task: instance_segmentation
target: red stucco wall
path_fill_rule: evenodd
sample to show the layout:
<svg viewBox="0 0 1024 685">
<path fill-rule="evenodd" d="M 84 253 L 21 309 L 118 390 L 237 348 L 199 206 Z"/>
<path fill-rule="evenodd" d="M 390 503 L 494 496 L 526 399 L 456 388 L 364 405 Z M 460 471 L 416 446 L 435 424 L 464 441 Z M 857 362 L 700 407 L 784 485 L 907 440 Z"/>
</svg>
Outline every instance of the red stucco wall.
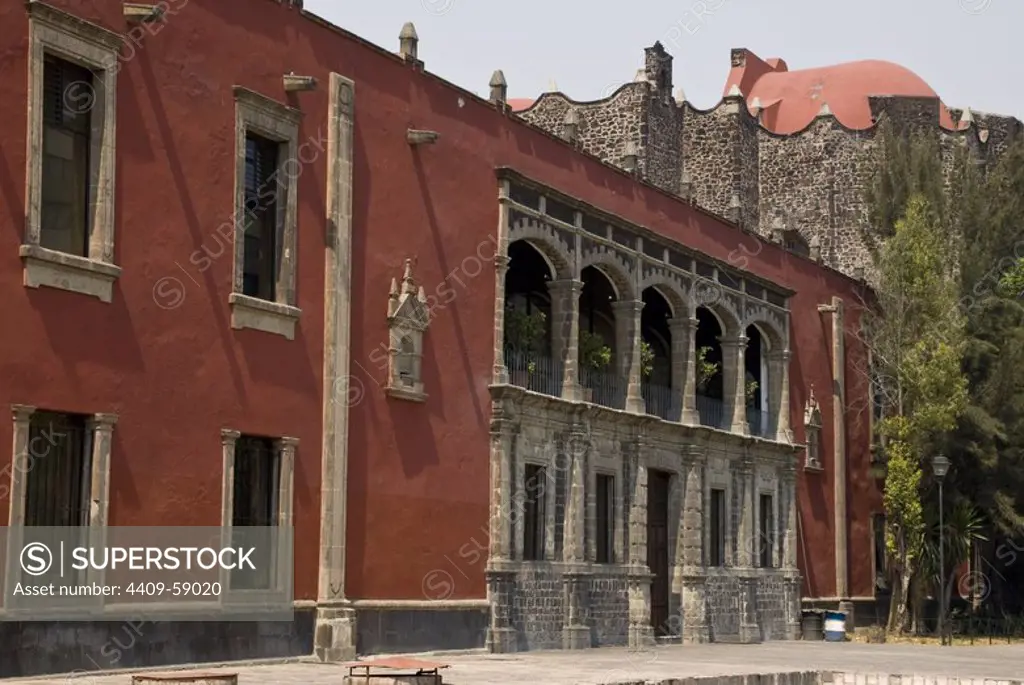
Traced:
<svg viewBox="0 0 1024 685">
<path fill-rule="evenodd" d="M 217 524 L 220 499 L 220 428 L 301 438 L 296 474 L 297 597 L 315 596 L 319 510 L 325 169 L 322 157 L 305 166 L 300 181 L 299 304 L 303 312 L 296 341 L 229 327 L 230 257 L 220 257 L 206 273 L 195 273 L 188 256 L 202 245 L 217 247 L 214 229 L 232 213 L 233 87 L 240 84 L 303 110 L 302 140 L 326 130 L 328 75 L 333 70 L 355 80 L 353 288 L 347 595 L 356 598 L 422 598 L 425 574 L 440 568 L 453 578 L 452 598 L 483 597 L 485 556 L 465 553 L 487 544 L 489 382 L 493 360 L 493 239 L 498 221 L 495 166 L 510 166 L 551 186 L 797 291 L 792 303 L 791 423 L 802 440 L 802 407 L 812 383 L 823 407 L 825 471 L 800 480 L 806 592 L 819 597 L 834 593 L 832 534 L 830 323 L 816 309 L 835 293 L 854 302 L 852 282 L 753 238 L 673 198 L 643 186 L 429 75 L 425 75 L 355 38 L 264 0 L 175 0 L 178 11 L 157 36 L 147 36 L 120 73 L 117 260 L 124 270 L 111 306 L 65 292 L 23 289 L 17 249 L 24 224 L 25 86 L 21 76 L 2 80 L 0 161 L 0 312 L 10 334 L 0 337 L 0 401 L 75 411 L 119 413 L 112 468 L 112 524 Z M 384 397 L 387 288 L 406 258 L 416 259 L 415 277 L 439 304 L 425 341 L 423 366 L 428 403 L 420 405 Z M 867 477 L 850 475 L 851 591 L 870 593 L 870 512 L 877 498 Z M 24 8 L 7 4 L 0 11 L 0 53 L 5 73 L 26 74 Z M 54 0 L 58 4 L 116 30 L 125 30 L 118 5 Z M 187 291 L 182 306 L 168 312 L 153 304 L 153 286 L 164 275 L 181 279 Z M 867 472 L 867 423 L 848 429 L 850 473 Z M 290 71 L 319 78 L 320 90 L 285 98 L 280 77 Z M 410 126 L 440 132 L 438 144 L 412 149 L 404 140 Z M 10 421 L 0 423 L 0 444 L 10 444 Z M 848 337 L 848 355 L 859 353 Z"/>
</svg>

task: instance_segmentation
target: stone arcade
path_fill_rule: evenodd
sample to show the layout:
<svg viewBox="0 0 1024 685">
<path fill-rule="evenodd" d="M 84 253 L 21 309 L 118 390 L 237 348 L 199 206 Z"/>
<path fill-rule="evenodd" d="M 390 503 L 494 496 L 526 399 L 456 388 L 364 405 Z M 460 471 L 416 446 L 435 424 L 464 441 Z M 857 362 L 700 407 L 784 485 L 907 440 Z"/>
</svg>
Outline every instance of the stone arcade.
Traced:
<svg viewBox="0 0 1024 685">
<path fill-rule="evenodd" d="M 796 551 L 796 469 L 800 448 L 792 444 L 789 407 L 787 292 L 613 218 L 575 206 L 572 200 L 508 171 L 502 180 L 499 232 L 502 255 L 497 259 L 496 338 L 492 392 L 490 560 L 486 571 L 492 612 L 486 645 L 493 651 L 651 643 L 657 638 L 695 642 L 794 638 L 798 629 L 800 583 Z M 551 324 L 538 354 L 531 354 L 527 374 L 505 318 L 522 314 L 536 307 Z M 612 356 L 610 373 L 580 367 L 580 333 L 593 334 L 599 319 Z M 699 382 L 698 342 L 721 367 L 717 382 Z M 600 509 L 607 511 L 608 532 L 599 531 Z M 643 317 L 649 310 L 661 315 L 661 322 Z"/>
</svg>

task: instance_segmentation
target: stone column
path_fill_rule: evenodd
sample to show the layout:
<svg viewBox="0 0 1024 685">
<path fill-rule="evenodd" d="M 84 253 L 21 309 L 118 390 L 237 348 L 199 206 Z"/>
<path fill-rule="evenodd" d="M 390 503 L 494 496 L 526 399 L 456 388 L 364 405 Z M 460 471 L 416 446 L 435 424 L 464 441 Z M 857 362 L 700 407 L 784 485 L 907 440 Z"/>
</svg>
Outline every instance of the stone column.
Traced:
<svg viewBox="0 0 1024 685">
<path fill-rule="evenodd" d="M 723 365 L 722 369 L 723 377 L 724 422 L 731 432 L 742 435 L 748 434 L 745 395 L 745 357 L 747 340 L 746 336 L 742 334 L 734 338 L 721 339 L 720 344 L 722 349 Z"/>
<path fill-rule="evenodd" d="M 789 350 L 771 351 L 769 355 L 769 410 L 775 414 L 775 440 L 779 442 L 792 443 L 793 436 L 790 425 L 791 417 L 789 382 L 789 367 L 791 354 Z"/>
<path fill-rule="evenodd" d="M 620 379 L 626 378 L 624 409 L 629 413 L 646 414 L 646 407 L 641 392 L 641 314 L 643 306 L 643 301 L 632 300 L 613 303 L 616 321 L 617 355 L 617 367 Z"/>
<path fill-rule="evenodd" d="M 579 384 L 579 354 L 578 350 L 579 330 L 579 299 L 583 283 L 574 279 L 549 281 L 547 285 L 551 298 L 551 314 L 552 356 L 554 361 L 561 364 L 563 376 L 561 398 L 571 401 L 578 401 L 582 399 L 582 390 Z"/>
<path fill-rule="evenodd" d="M 588 570 L 585 545 L 586 529 L 586 484 L 588 480 L 588 437 L 586 429 L 577 416 L 577 421 L 566 436 L 563 449 L 563 462 L 569 465 L 567 498 L 563 542 L 563 560 L 565 564 L 563 575 L 566 604 L 563 633 L 563 649 L 588 649 L 591 645 L 590 629 L 587 622 L 587 610 L 591 574 Z"/>
<path fill-rule="evenodd" d="M 512 542 L 512 526 L 519 513 L 513 500 L 512 446 L 514 427 L 513 418 L 502 401 L 497 400 L 492 403 L 490 431 L 490 492 L 489 555 L 485 573 L 491 610 L 490 623 L 487 630 L 485 644 L 490 653 L 504 653 L 516 651 L 517 643 L 516 632 L 512 624 L 512 605 L 515 582 Z"/>
<path fill-rule="evenodd" d="M 18 559 L 23 547 L 23 530 L 25 513 L 26 479 L 33 465 L 33 457 L 30 453 L 30 421 L 37 408 L 33 406 L 14 404 L 12 408 L 13 430 L 13 460 L 10 470 L 9 500 L 10 505 L 6 544 L 7 564 L 5 571 L 5 590 L 8 598 L 14 598 L 13 591 L 22 577 L 22 573 L 13 560 Z M 7 485 L 0 482 L 0 491 L 7 489 Z"/>
<path fill-rule="evenodd" d="M 674 319 L 668 321 L 671 339 L 671 348 L 672 407 L 670 417 L 688 425 L 695 425 L 699 423 L 695 403 L 695 335 L 697 318 Z"/>
<path fill-rule="evenodd" d="M 492 376 L 492 384 L 506 384 L 510 381 L 504 355 L 505 295 L 505 278 L 509 264 L 509 258 L 504 254 L 498 254 L 494 256 L 495 272 L 495 281 L 494 360 Z M 504 216 L 507 212 L 505 203 L 500 203 L 500 213 Z"/>
<path fill-rule="evenodd" d="M 98 548 L 105 547 L 107 543 L 107 530 L 109 503 L 110 464 L 112 444 L 112 433 L 118 417 L 113 414 L 97 413 L 87 421 L 87 429 L 92 432 L 92 444 L 89 498 L 89 519 L 87 536 L 91 547 Z M 101 569 L 88 569 L 86 582 L 104 585 L 105 571 Z"/>
<path fill-rule="evenodd" d="M 753 568 L 757 561 L 754 557 L 755 550 L 759 549 L 760 541 L 759 531 L 754 530 L 754 475 L 753 460 L 745 456 L 736 466 L 740 508 L 739 529 L 737 537 L 737 564 L 740 568 L 741 577 L 740 592 L 740 641 L 744 643 L 760 642 L 760 631 L 757 622 L 757 586 L 758 578 Z"/>
<path fill-rule="evenodd" d="M 648 473 L 642 438 L 638 437 L 624 446 L 623 459 L 629 471 L 630 498 L 629 503 L 629 567 L 628 572 L 629 616 L 628 645 L 634 649 L 654 645 L 654 632 L 651 623 L 650 609 L 652 576 L 647 561 L 647 485 Z"/>
<path fill-rule="evenodd" d="M 780 491 L 784 495 L 781 510 L 784 516 L 783 545 L 781 564 L 786 586 L 786 631 L 788 639 L 798 639 L 801 631 L 801 579 L 798 568 L 797 503 L 797 479 L 795 463 L 790 462 L 783 467 Z"/>
<path fill-rule="evenodd" d="M 696 338 L 698 323 L 697 317 L 688 317 L 688 325 L 686 329 L 685 373 L 682 400 L 681 422 L 687 425 L 700 425 L 700 420 L 696 405 L 697 379 L 696 356 Z"/>
<path fill-rule="evenodd" d="M 679 558 L 676 563 L 682 566 L 683 641 L 687 643 L 702 643 L 710 640 L 709 625 L 706 607 L 706 577 L 704 559 L 704 535 L 703 504 L 706 456 L 703 450 L 693 446 L 684 449 L 685 478 L 683 504 L 681 508 Z"/>
</svg>

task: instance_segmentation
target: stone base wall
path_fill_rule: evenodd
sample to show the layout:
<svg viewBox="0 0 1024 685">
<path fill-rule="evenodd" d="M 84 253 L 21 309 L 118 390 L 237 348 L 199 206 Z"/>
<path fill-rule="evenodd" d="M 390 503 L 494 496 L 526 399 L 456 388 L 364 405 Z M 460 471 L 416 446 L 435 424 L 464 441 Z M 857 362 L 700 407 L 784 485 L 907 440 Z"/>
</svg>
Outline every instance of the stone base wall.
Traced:
<svg viewBox="0 0 1024 685">
<path fill-rule="evenodd" d="M 564 584 L 560 573 L 552 563 L 525 563 L 515 579 L 511 615 L 512 624 L 517 632 L 517 647 L 519 651 L 542 649 L 561 649 L 563 645 L 562 631 L 566 613 Z"/>
<path fill-rule="evenodd" d="M 356 652 L 361 655 L 372 654 L 401 653 L 483 648 L 490 614 L 490 609 L 484 606 L 463 607 L 437 602 L 437 607 L 421 608 L 382 605 L 356 608 Z"/>
<path fill-rule="evenodd" d="M 170 666 L 193 663 L 197 664 L 241 660 L 281 658 L 308 656 L 313 653 L 314 609 L 295 610 L 293 621 L 287 622 L 218 622 L 158 621 L 63 622 L 51 621 L 25 622 L 0 622 L 0 645 L 4 646 L 4 656 L 0 660 L 0 678 L 37 676 L 45 674 Z"/>
<path fill-rule="evenodd" d="M 606 574 L 596 573 L 590 582 L 588 611 L 589 617 L 589 624 L 592 630 L 592 646 L 618 646 L 628 644 L 629 610 L 628 579 L 624 573 L 610 573 Z"/>
</svg>

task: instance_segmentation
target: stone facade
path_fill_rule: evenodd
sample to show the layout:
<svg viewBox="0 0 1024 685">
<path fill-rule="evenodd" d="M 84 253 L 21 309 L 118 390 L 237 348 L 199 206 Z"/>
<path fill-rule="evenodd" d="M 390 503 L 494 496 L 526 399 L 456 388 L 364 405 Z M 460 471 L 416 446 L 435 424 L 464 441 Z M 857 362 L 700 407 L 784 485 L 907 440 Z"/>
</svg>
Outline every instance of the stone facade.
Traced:
<svg viewBox="0 0 1024 685">
<path fill-rule="evenodd" d="M 637 149 L 636 173 L 654 185 L 685 198 L 746 228 L 779 242 L 801 242 L 825 264 L 848 275 L 871 272 L 871 242 L 864 191 L 878 162 L 880 122 L 887 121 L 899 130 L 914 130 L 936 138 L 947 175 L 951 174 L 961 149 L 981 166 L 989 166 L 1024 128 L 1017 118 L 952 109 L 953 120 L 962 122 L 955 131 L 939 127 L 939 101 L 933 98 L 871 97 L 871 110 L 877 125 L 865 130 L 848 129 L 827 111 L 798 133 L 782 136 L 763 127 L 737 87 L 712 109 L 702 110 L 672 97 L 671 58 L 659 43 L 645 51 L 646 79 L 626 84 L 610 97 L 594 102 L 574 102 L 561 93 L 546 93 L 518 116 L 555 134 L 563 136 L 562 117 L 571 109 L 579 132 L 575 144 L 607 162 L 622 167 L 627 142 Z M 746 50 L 733 50 L 733 68 L 741 66 Z"/>
<path fill-rule="evenodd" d="M 638 236 L 637 229 L 570 205 L 571 200 L 509 172 L 502 183 L 499 240 L 503 252 L 496 261 L 496 335 L 492 394 L 490 551 L 487 572 L 492 615 L 486 645 L 493 652 L 616 645 L 643 646 L 656 640 L 751 642 L 795 637 L 798 629 L 800 582 L 796 552 L 796 467 L 801 447 L 794 445 L 789 427 L 788 370 L 789 315 L 783 295 L 779 305 L 766 301 L 767 291 L 746 281 L 752 277 L 718 264 L 707 279 L 699 275 L 701 255 L 683 256 L 682 247 L 662 238 Z M 641 292 L 654 284 L 674 306 L 673 320 L 695 321 L 697 307 L 713 309 L 723 323 L 725 430 L 700 426 L 694 410 L 694 325 L 674 328 L 683 338 L 673 342 L 674 404 L 680 411 L 664 420 L 647 414 L 644 399 L 638 396 Z M 553 269 L 552 346 L 564 375 L 557 391 L 532 392 L 509 376 L 503 345 L 508 245 L 524 240 L 542 252 Z M 623 396 L 602 406 L 581 400 L 577 363 L 580 289 L 557 284 L 580 284 L 582 267 L 596 263 L 615 286 L 616 370 L 627 379 Z M 766 439 L 749 436 L 743 413 L 743 374 L 738 372 L 746 342 L 743 332 L 753 323 L 767 332 L 772 348 L 767 394 L 779 417 Z M 608 558 L 598 560 L 597 474 L 610 475 L 614 484 L 608 526 L 612 543 Z M 709 557 L 712 489 L 724 491 L 723 551 L 717 564 Z M 650 521 L 648 487 L 655 473 L 666 485 L 667 513 L 663 521 Z M 543 517 L 543 534 L 527 545 L 526 501 L 544 502 L 532 516 Z M 653 585 L 660 582 L 667 586 L 666 606 L 653 613 Z M 763 494 L 772 508 L 763 526 L 756 505 Z M 652 553 L 668 562 L 658 570 L 648 563 Z M 544 469 L 541 476 L 528 476 L 530 465 Z M 647 538 L 652 525 L 661 533 L 655 542 Z"/>
</svg>

